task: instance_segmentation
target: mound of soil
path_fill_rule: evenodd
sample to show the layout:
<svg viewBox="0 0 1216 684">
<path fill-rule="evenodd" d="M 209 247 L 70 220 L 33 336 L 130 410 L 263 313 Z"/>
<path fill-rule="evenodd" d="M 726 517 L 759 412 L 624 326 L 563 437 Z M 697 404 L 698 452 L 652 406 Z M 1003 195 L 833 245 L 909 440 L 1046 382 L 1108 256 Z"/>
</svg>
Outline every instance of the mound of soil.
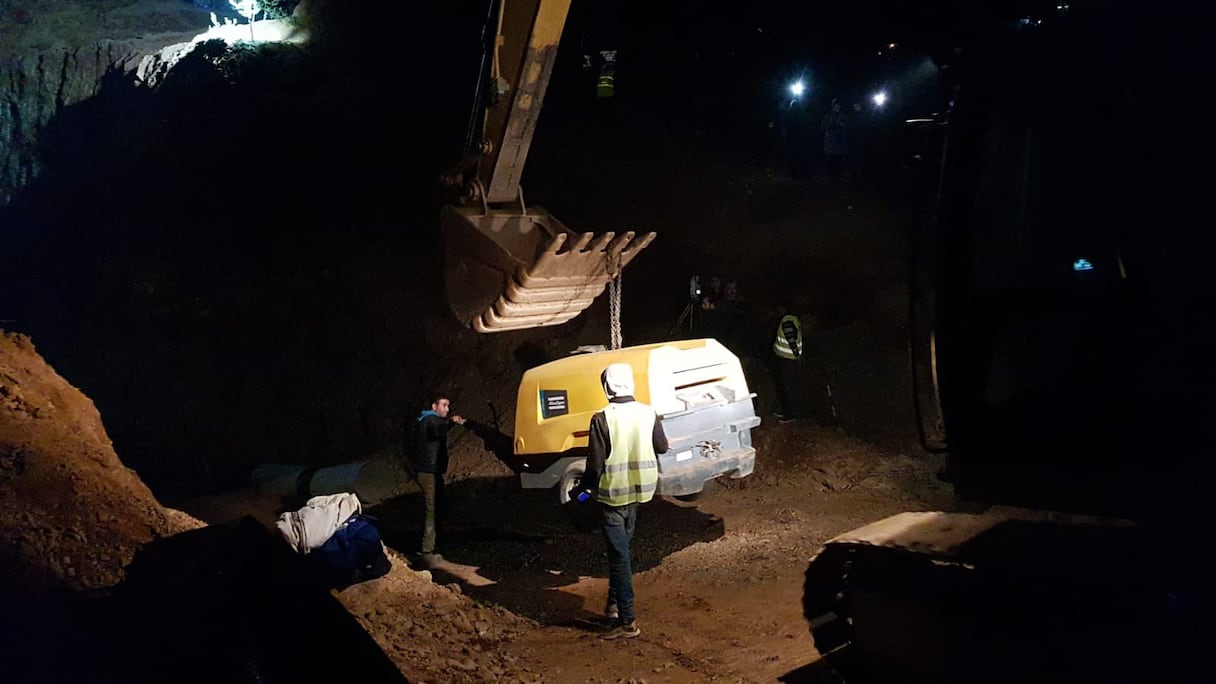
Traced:
<svg viewBox="0 0 1216 684">
<path fill-rule="evenodd" d="M 93 589 L 116 585 L 140 544 L 203 524 L 186 514 L 161 506 L 138 476 L 118 459 L 94 403 L 55 372 L 39 355 L 29 337 L 0 331 L 0 565 L 7 569 L 0 576 L 0 589 L 28 591 Z"/>
</svg>

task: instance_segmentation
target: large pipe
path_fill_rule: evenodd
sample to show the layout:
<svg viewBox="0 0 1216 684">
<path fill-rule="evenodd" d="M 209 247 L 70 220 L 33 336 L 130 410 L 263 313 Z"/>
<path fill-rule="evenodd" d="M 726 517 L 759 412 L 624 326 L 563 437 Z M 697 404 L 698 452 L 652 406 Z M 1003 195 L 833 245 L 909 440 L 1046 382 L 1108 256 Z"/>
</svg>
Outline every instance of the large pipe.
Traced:
<svg viewBox="0 0 1216 684">
<path fill-rule="evenodd" d="M 397 460 L 380 458 L 323 467 L 316 467 L 294 464 L 259 464 L 252 472 L 251 483 L 254 490 L 260 493 L 270 493 L 285 497 L 304 499 L 317 496 L 339 493 L 354 493 L 364 505 L 375 505 L 400 494 L 407 488 L 409 478 Z"/>
<path fill-rule="evenodd" d="M 287 498 L 308 498 L 309 481 L 316 468 L 298 464 L 262 464 L 255 467 L 250 475 L 251 487 L 258 493 L 273 494 Z"/>
<path fill-rule="evenodd" d="M 321 468 L 313 474 L 309 482 L 309 492 L 311 496 L 348 492 L 354 493 L 364 505 L 375 505 L 402 493 L 408 484 L 408 475 L 395 459 L 373 459 Z"/>
</svg>

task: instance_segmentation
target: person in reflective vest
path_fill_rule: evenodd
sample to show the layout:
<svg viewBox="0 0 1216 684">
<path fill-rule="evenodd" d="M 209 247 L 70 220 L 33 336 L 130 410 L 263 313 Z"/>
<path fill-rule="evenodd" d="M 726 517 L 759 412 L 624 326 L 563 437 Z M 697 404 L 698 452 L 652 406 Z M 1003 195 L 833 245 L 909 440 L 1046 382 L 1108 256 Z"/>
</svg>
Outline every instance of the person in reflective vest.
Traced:
<svg viewBox="0 0 1216 684">
<path fill-rule="evenodd" d="M 777 312 L 780 317 L 773 346 L 772 368 L 777 397 L 777 409 L 774 413 L 781 423 L 796 420 L 798 416 L 797 387 L 798 367 L 803 355 L 803 346 L 802 327 L 800 319 L 792 313 L 792 304 L 784 300 L 779 303 Z"/>
<path fill-rule="evenodd" d="M 668 451 L 668 442 L 660 421 L 652 407 L 634 399 L 634 382 L 632 369 L 628 364 L 615 363 L 608 366 L 601 375 L 601 382 L 609 401 L 606 407 L 593 415 L 589 429 L 589 454 L 582 484 L 599 503 L 609 559 L 609 585 L 605 613 L 610 625 L 602 639 L 632 638 L 640 634 L 635 617 L 630 548 L 636 522 L 638 504 L 649 502 L 657 491 L 658 477 L 657 455 Z"/>
<path fill-rule="evenodd" d="M 601 50 L 600 55 L 602 60 L 597 81 L 597 98 L 612 98 L 615 94 L 615 90 L 616 50 Z"/>
</svg>

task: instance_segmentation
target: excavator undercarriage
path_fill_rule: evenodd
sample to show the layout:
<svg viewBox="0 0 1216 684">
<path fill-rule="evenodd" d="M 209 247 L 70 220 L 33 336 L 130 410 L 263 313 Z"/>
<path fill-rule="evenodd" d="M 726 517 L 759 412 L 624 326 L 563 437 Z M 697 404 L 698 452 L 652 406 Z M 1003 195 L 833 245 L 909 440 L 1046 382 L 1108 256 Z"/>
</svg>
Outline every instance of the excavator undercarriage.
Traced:
<svg viewBox="0 0 1216 684">
<path fill-rule="evenodd" d="M 829 541 L 807 568 L 803 605 L 817 648 L 846 682 L 984 682 L 1177 681 L 1193 667 L 1211 598 L 1203 569 L 1170 560 L 1195 542 L 1193 537 L 1123 520 L 1013 508 L 995 508 L 982 513 L 906 512 L 849 532 Z"/>
</svg>

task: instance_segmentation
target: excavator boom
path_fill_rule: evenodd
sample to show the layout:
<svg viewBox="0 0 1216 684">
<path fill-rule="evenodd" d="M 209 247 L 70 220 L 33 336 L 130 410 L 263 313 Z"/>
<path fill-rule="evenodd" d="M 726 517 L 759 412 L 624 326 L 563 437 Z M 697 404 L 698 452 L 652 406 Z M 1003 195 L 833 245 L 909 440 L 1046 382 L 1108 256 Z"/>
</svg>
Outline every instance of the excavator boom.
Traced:
<svg viewBox="0 0 1216 684">
<path fill-rule="evenodd" d="M 471 162 L 476 171 L 464 195 L 466 206 L 446 206 L 442 213 L 446 257 L 445 282 L 449 304 L 455 315 L 481 333 L 559 325 L 585 310 L 631 259 L 654 239 L 656 233 L 612 232 L 599 235 L 571 231 L 541 208 L 525 206 L 520 180 L 538 119 L 571 0 L 497 0 L 496 29 L 490 72 L 482 82 L 488 93 L 478 154 Z"/>
<path fill-rule="evenodd" d="M 493 203 L 513 202 L 519 200 L 520 180 L 557 54 L 558 46 L 571 0 L 500 0 L 500 27 L 495 43 L 496 51 L 490 87 L 500 91 L 501 101 L 486 112 L 484 137 L 491 145 L 480 167 L 479 177 L 484 187 L 487 201 Z"/>
</svg>

